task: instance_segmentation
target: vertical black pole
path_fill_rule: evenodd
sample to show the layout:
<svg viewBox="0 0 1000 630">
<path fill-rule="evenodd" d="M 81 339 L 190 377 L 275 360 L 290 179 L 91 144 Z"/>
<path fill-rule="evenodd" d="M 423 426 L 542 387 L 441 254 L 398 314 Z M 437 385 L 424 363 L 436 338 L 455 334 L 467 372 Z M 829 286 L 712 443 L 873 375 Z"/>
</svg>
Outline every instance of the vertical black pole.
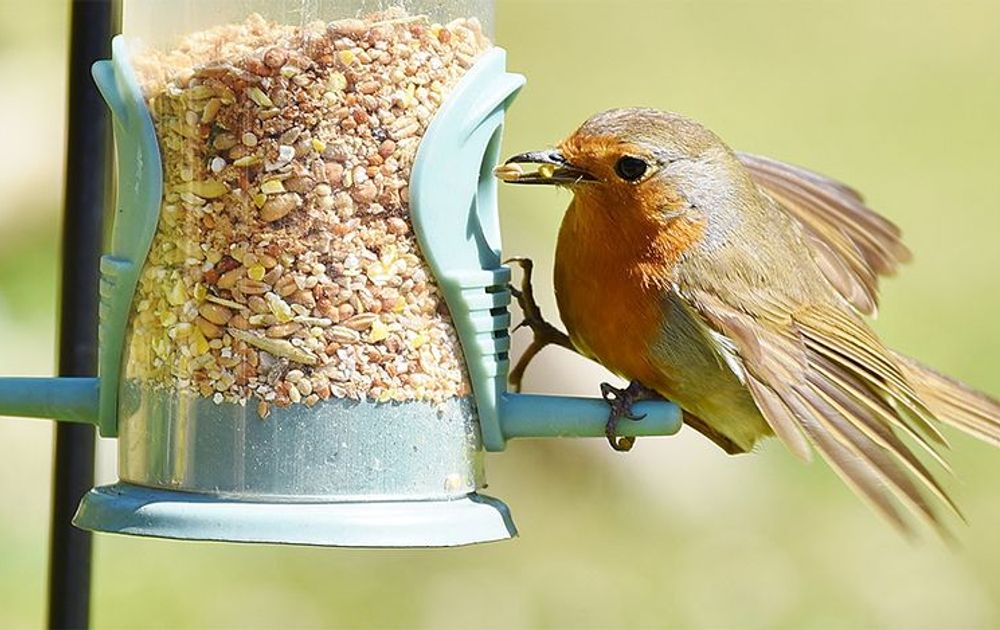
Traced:
<svg viewBox="0 0 1000 630">
<path fill-rule="evenodd" d="M 65 190 L 62 235 L 62 270 L 60 296 L 59 376 L 94 376 L 97 366 L 98 263 L 102 245 L 103 219 L 107 198 L 110 158 L 110 124 L 108 112 L 91 78 L 90 69 L 93 62 L 110 56 L 110 40 L 118 25 L 112 0 L 72 0 L 71 9 Z M 48 626 L 52 628 L 86 628 L 89 623 L 91 565 L 91 535 L 73 527 L 70 521 L 82 496 L 92 487 L 94 479 L 95 436 L 93 426 L 57 422 L 54 454 L 53 503 L 50 538 Z"/>
</svg>

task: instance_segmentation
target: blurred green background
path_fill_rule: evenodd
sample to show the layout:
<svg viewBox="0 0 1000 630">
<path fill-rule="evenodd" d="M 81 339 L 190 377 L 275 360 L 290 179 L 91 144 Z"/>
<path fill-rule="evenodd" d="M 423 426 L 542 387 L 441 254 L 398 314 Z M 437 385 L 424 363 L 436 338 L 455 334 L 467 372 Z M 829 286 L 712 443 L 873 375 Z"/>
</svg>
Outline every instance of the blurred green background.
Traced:
<svg viewBox="0 0 1000 630">
<path fill-rule="evenodd" d="M 956 479 L 951 485 L 970 522 L 953 551 L 933 539 L 905 542 L 849 493 L 823 464 L 802 465 L 771 443 L 752 456 L 729 458 L 687 429 L 674 439 L 642 440 L 630 455 L 612 454 L 604 442 L 520 442 L 488 460 L 491 493 L 508 501 L 522 533 L 516 541 L 466 549 L 404 552 L 350 551 L 165 542 L 103 536 L 95 539 L 94 627 L 779 627 L 1000 628 L 1000 457 L 993 449 L 951 431 Z M 1000 273 L 1000 3 L 990 0 L 956 2 L 727 2 L 498 0 L 496 40 L 510 51 L 509 66 L 530 78 L 508 121 L 507 154 L 552 145 L 594 111 L 614 106 L 651 105 L 696 116 L 736 147 L 797 162 L 843 179 L 865 192 L 874 206 L 903 226 L 917 259 L 900 279 L 887 282 L 879 329 L 892 344 L 995 394 L 1000 394 Z M 0 0 L 0 346 L 0 373 L 49 374 L 53 370 L 58 208 L 61 194 L 67 10 L 63 2 Z M 43 622 L 52 426 L 44 422 L 2 420 L 0 429 L 0 627 L 39 627 Z M 503 190 L 502 199 L 507 253 L 534 256 L 539 266 L 539 293 L 548 295 L 553 242 L 567 193 L 533 189 Z M 550 350 L 528 374 L 527 390 L 594 394 L 604 372 L 562 351 Z M 113 479 L 113 445 L 102 444 L 101 480 Z"/>
</svg>

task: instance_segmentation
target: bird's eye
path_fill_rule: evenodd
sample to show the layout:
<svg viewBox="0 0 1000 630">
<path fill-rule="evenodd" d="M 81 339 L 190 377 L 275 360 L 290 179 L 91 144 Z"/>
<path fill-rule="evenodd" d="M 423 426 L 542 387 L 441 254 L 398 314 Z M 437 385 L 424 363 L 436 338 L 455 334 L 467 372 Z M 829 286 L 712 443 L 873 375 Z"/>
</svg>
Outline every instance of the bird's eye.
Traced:
<svg viewBox="0 0 1000 630">
<path fill-rule="evenodd" d="M 630 156 L 622 156 L 616 163 L 614 168 L 617 175 L 624 180 L 630 182 L 635 182 L 640 180 L 647 172 L 649 165 L 642 159 Z"/>
</svg>

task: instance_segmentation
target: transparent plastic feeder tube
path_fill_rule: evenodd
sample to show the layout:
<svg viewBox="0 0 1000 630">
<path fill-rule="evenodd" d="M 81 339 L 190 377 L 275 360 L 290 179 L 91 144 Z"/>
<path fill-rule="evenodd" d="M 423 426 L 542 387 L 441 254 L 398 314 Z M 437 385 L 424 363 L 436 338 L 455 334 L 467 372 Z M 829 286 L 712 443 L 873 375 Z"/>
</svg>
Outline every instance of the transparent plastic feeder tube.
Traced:
<svg viewBox="0 0 1000 630">
<path fill-rule="evenodd" d="M 118 420 L 121 479 L 141 486 L 274 500 L 348 500 L 449 499 L 473 493 L 483 480 L 475 411 L 460 345 L 443 298 L 417 244 L 409 214 L 409 174 L 422 137 L 448 92 L 491 46 L 492 2 L 225 1 L 130 0 L 124 6 L 124 35 L 137 82 L 152 118 L 162 163 L 163 186 L 156 231 L 137 284 L 124 341 Z"/>
</svg>

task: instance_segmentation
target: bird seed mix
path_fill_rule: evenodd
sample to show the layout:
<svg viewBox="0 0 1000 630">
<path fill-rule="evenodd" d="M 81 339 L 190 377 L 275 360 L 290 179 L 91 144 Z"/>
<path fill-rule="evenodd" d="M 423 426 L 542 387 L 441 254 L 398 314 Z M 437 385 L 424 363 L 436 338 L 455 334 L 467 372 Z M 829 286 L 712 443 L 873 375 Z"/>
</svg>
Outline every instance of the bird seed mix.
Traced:
<svg viewBox="0 0 1000 630">
<path fill-rule="evenodd" d="M 152 388 L 192 392 L 220 403 L 253 404 L 264 418 L 273 406 L 312 405 L 332 397 L 383 402 L 417 400 L 437 403 L 469 392 L 459 343 L 442 297 L 421 254 L 409 220 L 408 182 L 418 143 L 448 91 L 491 44 L 476 19 L 461 19 L 442 25 L 394 9 L 362 18 L 288 27 L 252 14 L 245 22 L 190 34 L 171 52 L 144 51 L 134 61 L 159 139 L 164 168 L 164 189 L 159 226 L 137 290 L 127 353 L 126 376 Z"/>
</svg>

